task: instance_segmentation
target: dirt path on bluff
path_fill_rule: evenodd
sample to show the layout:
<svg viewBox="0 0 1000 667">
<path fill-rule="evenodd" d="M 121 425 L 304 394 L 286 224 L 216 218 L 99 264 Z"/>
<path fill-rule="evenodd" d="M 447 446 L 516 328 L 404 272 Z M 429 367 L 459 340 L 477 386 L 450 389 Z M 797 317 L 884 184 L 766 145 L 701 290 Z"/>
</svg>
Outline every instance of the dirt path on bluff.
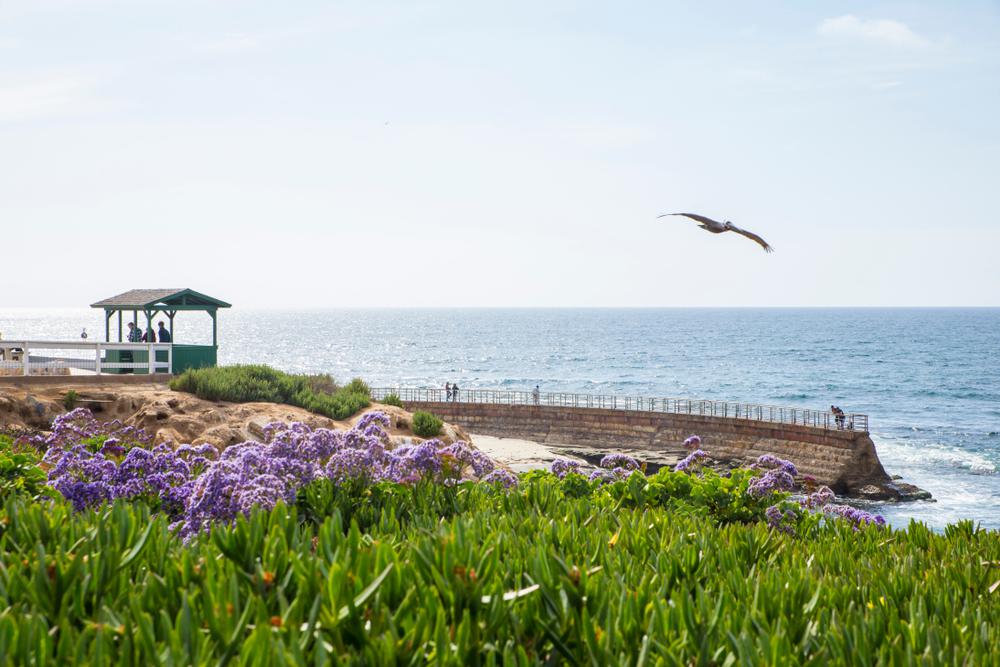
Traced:
<svg viewBox="0 0 1000 667">
<path fill-rule="evenodd" d="M 125 424 L 143 428 L 154 437 L 155 443 L 194 444 L 207 443 L 221 447 L 263 438 L 263 427 L 270 422 L 302 422 L 314 428 L 349 429 L 366 411 L 379 410 L 389 415 L 391 422 L 390 432 L 397 443 L 416 438 L 411 430 L 412 413 L 397 407 L 374 403 L 367 409 L 348 420 L 336 421 L 290 405 L 263 402 L 237 403 L 203 400 L 191 394 L 171 390 L 165 382 L 108 381 L 83 384 L 73 382 L 17 383 L 0 383 L 0 428 L 48 430 L 55 417 L 67 411 L 63 403 L 68 391 L 75 391 L 78 396 L 77 406 L 87 408 L 101 421 L 119 420 Z M 471 443 L 470 435 L 458 427 L 446 423 L 439 438 L 447 444 L 461 439 Z"/>
</svg>

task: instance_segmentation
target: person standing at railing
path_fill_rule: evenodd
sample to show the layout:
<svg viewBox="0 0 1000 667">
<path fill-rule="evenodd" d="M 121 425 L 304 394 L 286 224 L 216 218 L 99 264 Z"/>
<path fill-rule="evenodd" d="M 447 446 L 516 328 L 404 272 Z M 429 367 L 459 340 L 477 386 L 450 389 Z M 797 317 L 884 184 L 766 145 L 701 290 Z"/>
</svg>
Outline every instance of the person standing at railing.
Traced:
<svg viewBox="0 0 1000 667">
<path fill-rule="evenodd" d="M 157 332 L 160 343 L 172 343 L 172 338 L 170 332 L 165 328 L 164 324 L 161 320 L 158 324 L 158 332 Z"/>
<path fill-rule="evenodd" d="M 845 420 L 845 414 L 842 409 L 836 406 L 831 405 L 831 411 L 834 415 L 836 424 L 838 429 L 843 429 Z"/>
<path fill-rule="evenodd" d="M 540 405 L 540 387 L 536 383 L 536 385 L 532 392 L 533 403 L 536 405 Z"/>
<path fill-rule="evenodd" d="M 142 337 L 142 342 L 154 343 L 157 342 L 156 334 L 150 325 Z"/>
<path fill-rule="evenodd" d="M 128 342 L 133 343 L 137 343 L 142 342 L 143 335 L 140 329 L 136 327 L 133 322 L 128 322 L 129 331 L 127 337 Z"/>
<path fill-rule="evenodd" d="M 452 397 L 452 388 L 450 382 L 446 382 L 445 387 L 446 397 L 446 401 L 451 401 Z"/>
<path fill-rule="evenodd" d="M 458 383 L 456 383 L 452 385 L 452 401 L 458 401 L 459 393 L 459 388 L 457 384 Z"/>
</svg>

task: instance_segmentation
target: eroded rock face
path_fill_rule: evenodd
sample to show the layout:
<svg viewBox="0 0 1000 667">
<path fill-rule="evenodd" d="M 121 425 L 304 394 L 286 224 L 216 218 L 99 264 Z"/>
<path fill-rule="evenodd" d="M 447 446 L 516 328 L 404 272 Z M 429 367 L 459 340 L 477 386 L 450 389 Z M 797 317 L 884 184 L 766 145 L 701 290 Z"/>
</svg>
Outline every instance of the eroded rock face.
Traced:
<svg viewBox="0 0 1000 667">
<path fill-rule="evenodd" d="M 163 383 L 116 385 L 111 381 L 100 385 L 50 385 L 29 388 L 0 386 L 0 426 L 48 429 L 55 417 L 67 411 L 62 401 L 71 388 L 79 395 L 77 406 L 88 408 L 101 421 L 119 420 L 125 424 L 143 428 L 154 437 L 155 443 L 194 444 L 208 443 L 221 448 L 249 440 L 263 439 L 265 425 L 272 422 L 302 422 L 313 428 L 349 429 L 366 412 L 378 410 L 388 414 L 391 422 L 390 432 L 394 439 L 416 439 L 411 430 L 412 414 L 400 408 L 373 403 L 368 409 L 345 421 L 333 420 L 293 406 L 270 403 L 233 403 L 205 401 L 190 394 L 172 391 Z M 469 436 L 460 428 L 445 423 L 440 439 L 447 444 L 460 440 L 469 441 Z"/>
</svg>

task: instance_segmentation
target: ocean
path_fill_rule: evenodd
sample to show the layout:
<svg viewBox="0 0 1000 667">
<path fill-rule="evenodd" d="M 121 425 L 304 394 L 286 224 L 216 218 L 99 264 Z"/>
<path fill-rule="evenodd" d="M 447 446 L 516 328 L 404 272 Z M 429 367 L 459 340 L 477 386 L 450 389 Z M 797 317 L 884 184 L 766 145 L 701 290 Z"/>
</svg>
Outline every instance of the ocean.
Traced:
<svg viewBox="0 0 1000 667">
<path fill-rule="evenodd" d="M 219 314 L 220 363 L 266 363 L 291 372 L 327 372 L 341 380 L 360 375 L 373 386 L 441 386 L 448 380 L 466 389 L 487 388 L 556 391 L 637 396 L 705 398 L 825 409 L 834 403 L 848 412 L 869 413 L 872 436 L 886 470 L 932 493 L 935 501 L 874 506 L 898 527 L 915 518 L 938 530 L 959 519 L 971 519 L 987 528 L 1000 530 L 1000 309 L 402 309 L 282 311 L 235 308 Z M 84 326 L 92 338 L 104 338 L 102 314 L 88 309 L 33 310 L 0 309 L 0 333 L 6 338 L 77 340 Z M 211 322 L 205 314 L 178 315 L 175 342 L 210 342 Z"/>
</svg>

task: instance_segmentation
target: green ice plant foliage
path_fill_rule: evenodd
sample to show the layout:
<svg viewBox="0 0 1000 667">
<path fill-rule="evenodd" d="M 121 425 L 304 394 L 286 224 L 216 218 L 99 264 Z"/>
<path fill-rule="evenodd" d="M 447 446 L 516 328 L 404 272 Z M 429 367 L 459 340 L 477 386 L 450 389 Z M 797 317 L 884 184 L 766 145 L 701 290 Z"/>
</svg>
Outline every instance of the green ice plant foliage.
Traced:
<svg viewBox="0 0 1000 667">
<path fill-rule="evenodd" d="M 718 521 L 698 499 L 714 495 L 693 478 L 690 490 L 671 474 L 643 484 L 638 474 L 610 485 L 595 485 L 589 497 L 569 497 L 563 490 L 580 486 L 545 473 L 531 473 L 511 492 L 483 484 L 313 490 L 320 498 L 257 512 L 184 543 L 171 531 L 165 518 L 140 504 L 118 504 L 76 513 L 66 503 L 7 498 L 0 517 L 0 659 L 3 664 L 416 664 L 743 664 L 833 665 L 918 664 L 995 664 L 1000 596 L 990 590 L 1000 577 L 1000 538 L 965 521 L 938 535 L 915 522 L 905 530 L 853 529 L 842 521 L 813 526 L 807 535 L 786 535 L 760 522 Z"/>
</svg>

